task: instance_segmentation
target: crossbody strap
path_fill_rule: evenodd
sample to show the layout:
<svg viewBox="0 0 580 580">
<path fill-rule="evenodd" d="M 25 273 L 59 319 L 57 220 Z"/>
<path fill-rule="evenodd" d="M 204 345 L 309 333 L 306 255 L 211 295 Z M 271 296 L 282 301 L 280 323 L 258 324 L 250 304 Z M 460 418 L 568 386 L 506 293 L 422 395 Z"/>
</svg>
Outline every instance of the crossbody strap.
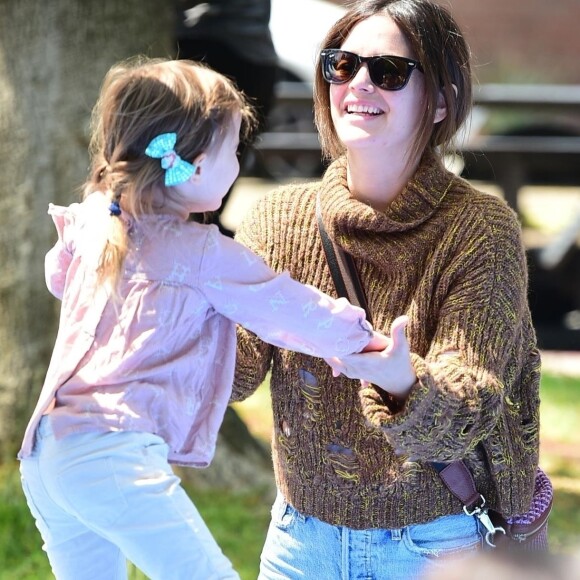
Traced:
<svg viewBox="0 0 580 580">
<path fill-rule="evenodd" d="M 352 255 L 347 253 L 330 238 L 324 227 L 320 206 L 320 198 L 317 196 L 316 215 L 321 238 L 326 257 L 336 290 L 339 296 L 348 298 L 351 303 L 362 308 L 365 312 L 368 321 L 372 324 L 372 317 L 366 299 L 361 281 Z"/>
<path fill-rule="evenodd" d="M 332 240 L 326 231 L 323 222 L 319 196 L 317 196 L 316 209 L 316 216 L 323 247 L 336 290 L 339 296 L 348 298 L 350 302 L 364 309 L 368 320 L 372 323 L 372 319 L 360 277 L 352 256 L 346 252 Z M 491 539 L 496 531 L 506 532 L 501 528 L 496 528 L 490 521 L 483 496 L 477 491 L 473 477 L 463 460 L 459 460 L 448 463 L 441 463 L 431 462 L 430 464 L 437 472 L 446 486 L 453 495 L 462 502 L 465 512 L 478 518 L 487 529 L 486 538 L 491 545 Z"/>
</svg>

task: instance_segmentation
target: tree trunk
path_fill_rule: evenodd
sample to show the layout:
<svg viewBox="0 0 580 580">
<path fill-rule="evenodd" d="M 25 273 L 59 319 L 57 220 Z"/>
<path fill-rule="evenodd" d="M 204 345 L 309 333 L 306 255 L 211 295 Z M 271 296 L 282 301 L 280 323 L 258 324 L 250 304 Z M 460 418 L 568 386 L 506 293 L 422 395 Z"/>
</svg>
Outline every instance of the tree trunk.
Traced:
<svg viewBox="0 0 580 580">
<path fill-rule="evenodd" d="M 155 0 L 0 0 L 0 221 L 0 459 L 14 456 L 43 381 L 56 333 L 59 304 L 46 290 L 43 268 L 44 256 L 56 239 L 56 232 L 46 212 L 49 202 L 66 205 L 79 199 L 77 190 L 86 177 L 90 113 L 104 75 L 113 63 L 136 54 L 168 56 L 173 54 L 173 4 Z"/>
</svg>

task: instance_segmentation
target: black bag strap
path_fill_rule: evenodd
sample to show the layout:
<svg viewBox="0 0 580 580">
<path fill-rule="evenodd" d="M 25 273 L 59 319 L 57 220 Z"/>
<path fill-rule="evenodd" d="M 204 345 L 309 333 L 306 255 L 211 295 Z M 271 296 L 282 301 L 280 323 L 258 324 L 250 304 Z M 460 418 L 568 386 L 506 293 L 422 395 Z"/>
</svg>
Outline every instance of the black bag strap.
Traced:
<svg viewBox="0 0 580 580">
<path fill-rule="evenodd" d="M 319 197 L 317 197 L 317 202 L 316 211 L 318 226 L 322 242 L 326 257 L 336 290 L 339 296 L 348 298 L 351 303 L 362 308 L 365 312 L 368 321 L 372 324 L 372 317 L 366 299 L 361 281 L 352 255 L 346 252 L 332 240 L 326 231 L 323 224 Z"/>
</svg>

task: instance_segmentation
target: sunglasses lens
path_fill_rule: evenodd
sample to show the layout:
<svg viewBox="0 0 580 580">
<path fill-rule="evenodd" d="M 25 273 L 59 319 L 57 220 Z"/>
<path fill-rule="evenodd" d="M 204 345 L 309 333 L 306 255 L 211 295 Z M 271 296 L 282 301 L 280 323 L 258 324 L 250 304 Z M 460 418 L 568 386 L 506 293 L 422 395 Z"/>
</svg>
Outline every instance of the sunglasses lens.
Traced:
<svg viewBox="0 0 580 580">
<path fill-rule="evenodd" d="M 405 86 L 409 78 L 411 71 L 410 66 L 406 60 L 389 57 L 378 57 L 368 62 L 369 72 L 372 82 L 379 87 L 386 90 L 400 90 Z"/>
<path fill-rule="evenodd" d="M 329 51 L 324 55 L 323 62 L 323 74 L 326 81 L 331 83 L 338 84 L 347 82 L 355 76 L 358 66 L 356 55 L 347 52 L 339 51 Z"/>
</svg>

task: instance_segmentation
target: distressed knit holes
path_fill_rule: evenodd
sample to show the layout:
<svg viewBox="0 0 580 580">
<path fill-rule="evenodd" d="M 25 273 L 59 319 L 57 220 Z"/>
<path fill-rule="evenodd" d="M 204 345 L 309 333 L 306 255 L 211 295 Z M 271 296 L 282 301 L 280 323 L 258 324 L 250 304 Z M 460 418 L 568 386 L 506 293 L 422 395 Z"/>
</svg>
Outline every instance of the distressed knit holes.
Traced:
<svg viewBox="0 0 580 580">
<path fill-rule="evenodd" d="M 511 413 L 519 413 L 521 408 L 521 404 L 520 403 L 516 403 L 511 400 L 509 396 L 505 396 L 505 401 Z"/>
<path fill-rule="evenodd" d="M 471 430 L 473 426 L 473 423 L 468 423 L 462 428 L 461 433 L 462 436 L 467 436 Z"/>
<path fill-rule="evenodd" d="M 313 374 L 308 371 L 304 369 L 299 369 L 298 374 L 301 382 L 306 385 L 313 387 L 318 387 L 318 382 L 316 378 Z"/>
<path fill-rule="evenodd" d="M 527 452 L 531 452 L 537 447 L 538 435 L 536 428 L 537 421 L 526 419 L 521 421 L 522 435 L 522 441 L 525 448 Z"/>
<path fill-rule="evenodd" d="M 282 452 L 278 454 L 280 459 L 285 462 L 287 471 L 290 473 L 294 471 L 293 467 L 296 459 L 296 442 L 290 438 L 291 430 L 285 420 L 282 420 L 279 424 L 279 433 L 277 439 L 279 448 Z"/>
<path fill-rule="evenodd" d="M 304 418 L 310 421 L 315 421 L 321 417 L 320 406 L 321 397 L 318 382 L 314 375 L 304 369 L 299 369 L 298 373 L 299 379 L 299 385 L 301 392 L 306 400 L 306 409 L 303 413 Z"/>
<path fill-rule="evenodd" d="M 354 451 L 339 444 L 331 443 L 327 445 L 326 449 L 328 453 L 328 460 L 334 471 L 341 478 L 358 484 L 360 480 L 358 460 Z"/>
<path fill-rule="evenodd" d="M 285 419 L 281 421 L 281 430 L 283 434 L 287 437 L 290 437 L 291 431 L 289 425 Z"/>
</svg>

